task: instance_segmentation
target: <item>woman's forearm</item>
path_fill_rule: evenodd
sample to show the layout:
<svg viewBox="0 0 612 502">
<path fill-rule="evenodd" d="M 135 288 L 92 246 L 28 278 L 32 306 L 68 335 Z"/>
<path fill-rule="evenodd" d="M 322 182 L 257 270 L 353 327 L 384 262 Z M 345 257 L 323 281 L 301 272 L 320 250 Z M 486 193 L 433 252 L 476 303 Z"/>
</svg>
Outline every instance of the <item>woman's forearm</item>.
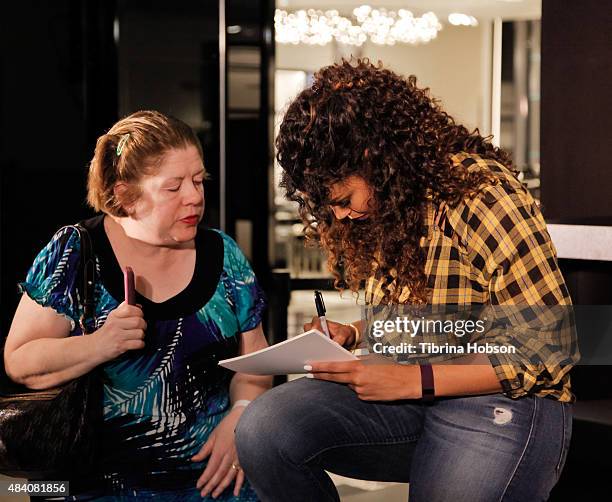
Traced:
<svg viewBox="0 0 612 502">
<path fill-rule="evenodd" d="M 252 401 L 272 386 L 272 376 L 263 376 L 249 375 L 242 373 L 236 373 L 233 377 L 230 383 L 230 395 L 231 403 L 241 400 L 245 400 Z M 241 333 L 240 338 L 240 346 L 239 353 L 242 355 L 260 350 L 268 346 L 264 333 L 260 322 L 254 329 Z"/>
<path fill-rule="evenodd" d="M 60 338 L 40 338 L 26 343 L 13 351 L 7 359 L 7 370 L 11 379 L 33 389 L 45 389 L 55 387 L 85 374 L 104 361 L 95 355 L 93 334 L 89 335 Z"/>
<path fill-rule="evenodd" d="M 435 392 L 436 396 L 452 396 L 473 395 L 488 394 L 501 392 L 502 388 L 493 368 L 490 364 L 478 365 L 471 364 L 466 366 L 444 365 L 433 365 Z"/>
<path fill-rule="evenodd" d="M 450 361 L 446 364 L 432 364 L 434 376 L 435 395 L 440 397 L 485 394 L 501 392 L 501 385 L 489 360 L 485 355 L 478 354 L 463 357 Z M 421 386 L 420 369 L 418 365 L 407 365 L 403 367 L 410 373 L 409 380 L 412 384 L 408 390 L 412 399 L 421 397 Z M 365 323 L 362 319 L 351 323 L 360 330 L 361 338 L 359 346 L 362 347 L 367 345 L 364 335 Z"/>
<path fill-rule="evenodd" d="M 230 399 L 232 404 L 240 400 L 245 400 L 252 401 L 267 390 L 271 388 L 272 382 L 272 376 L 261 376 L 249 375 L 241 373 L 236 373 L 232 379 L 230 385 Z"/>
<path fill-rule="evenodd" d="M 492 366 L 486 357 L 482 358 L 458 358 L 451 364 L 433 364 L 435 395 L 439 397 L 474 395 L 497 393 L 502 391 L 501 385 Z M 420 369 L 418 365 L 403 366 L 412 373 L 410 380 L 419 383 L 411 389 L 411 398 L 421 398 L 421 384 Z"/>
</svg>

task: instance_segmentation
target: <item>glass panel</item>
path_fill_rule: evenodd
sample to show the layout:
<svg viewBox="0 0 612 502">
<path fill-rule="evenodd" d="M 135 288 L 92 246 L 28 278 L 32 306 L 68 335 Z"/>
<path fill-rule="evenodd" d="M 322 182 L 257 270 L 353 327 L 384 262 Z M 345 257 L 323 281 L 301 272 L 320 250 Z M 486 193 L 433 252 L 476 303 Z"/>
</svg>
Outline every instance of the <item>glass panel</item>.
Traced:
<svg viewBox="0 0 612 502">
<path fill-rule="evenodd" d="M 512 153 L 515 168 L 520 171 L 519 177 L 531 191 L 535 198 L 539 198 L 540 190 L 540 46 L 540 34 L 541 24 L 540 20 L 504 21 L 502 36 L 502 74 L 500 130 L 500 146 Z"/>
</svg>

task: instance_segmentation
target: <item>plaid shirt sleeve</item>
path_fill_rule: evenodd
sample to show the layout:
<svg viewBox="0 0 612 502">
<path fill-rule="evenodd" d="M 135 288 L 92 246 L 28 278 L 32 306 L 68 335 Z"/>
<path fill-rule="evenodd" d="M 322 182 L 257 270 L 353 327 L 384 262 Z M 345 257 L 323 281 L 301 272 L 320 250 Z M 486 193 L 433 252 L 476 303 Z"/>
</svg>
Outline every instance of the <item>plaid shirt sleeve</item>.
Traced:
<svg viewBox="0 0 612 502">
<path fill-rule="evenodd" d="M 546 395 L 551 394 L 564 401 L 572 401 L 567 372 L 577 360 L 578 354 L 570 297 L 557 264 L 555 250 L 538 207 L 528 191 L 519 184 L 503 182 L 488 188 L 481 194 L 467 203 L 462 213 L 462 219 L 468 234 L 473 263 L 479 266 L 488 283 L 490 310 L 496 320 L 494 326 L 486 335 L 486 342 L 515 347 L 515 353 L 490 353 L 489 358 L 504 391 L 509 397 L 516 398 L 528 394 Z"/>
</svg>

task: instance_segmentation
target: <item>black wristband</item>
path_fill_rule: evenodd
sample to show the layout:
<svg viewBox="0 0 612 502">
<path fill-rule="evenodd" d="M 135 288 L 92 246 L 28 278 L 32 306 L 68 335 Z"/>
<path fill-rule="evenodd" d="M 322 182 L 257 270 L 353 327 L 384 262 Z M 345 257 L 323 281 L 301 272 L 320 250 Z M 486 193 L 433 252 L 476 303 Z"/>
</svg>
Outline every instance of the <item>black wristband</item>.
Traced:
<svg viewBox="0 0 612 502">
<path fill-rule="evenodd" d="M 435 395 L 434 378 L 432 366 L 429 363 L 424 365 L 420 365 L 421 380 L 422 392 L 422 401 L 428 403 L 433 402 Z"/>
</svg>

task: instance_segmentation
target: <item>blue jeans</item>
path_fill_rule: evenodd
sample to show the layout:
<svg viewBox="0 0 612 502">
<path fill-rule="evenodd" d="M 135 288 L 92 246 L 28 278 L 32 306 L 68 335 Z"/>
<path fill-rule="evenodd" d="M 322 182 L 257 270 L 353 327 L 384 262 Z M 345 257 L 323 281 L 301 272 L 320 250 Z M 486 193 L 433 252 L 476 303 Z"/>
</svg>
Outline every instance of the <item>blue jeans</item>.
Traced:
<svg viewBox="0 0 612 502">
<path fill-rule="evenodd" d="M 326 470 L 349 477 L 371 480 L 410 482 L 410 502 L 444 502 L 544 501 L 558 479 L 565 461 L 571 434 L 571 404 L 531 396 L 513 400 L 500 394 L 467 397 L 439 398 L 430 406 L 413 401 L 377 402 L 361 401 L 346 385 L 302 378 L 279 386 L 264 394 L 246 408 L 236 430 L 237 447 L 241 464 L 254 489 L 264 502 L 339 501 L 338 494 Z"/>
</svg>

